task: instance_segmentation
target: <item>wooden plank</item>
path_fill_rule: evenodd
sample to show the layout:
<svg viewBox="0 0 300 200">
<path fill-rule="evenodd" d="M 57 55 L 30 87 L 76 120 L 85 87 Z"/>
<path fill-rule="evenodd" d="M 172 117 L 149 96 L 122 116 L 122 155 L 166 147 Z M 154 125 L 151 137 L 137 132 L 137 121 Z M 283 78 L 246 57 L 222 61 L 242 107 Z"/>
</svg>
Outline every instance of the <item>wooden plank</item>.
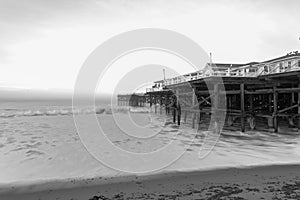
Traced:
<svg viewBox="0 0 300 200">
<path fill-rule="evenodd" d="M 213 92 L 214 91 L 204 90 L 200 90 L 202 91 L 197 91 L 194 93 L 202 95 L 204 94 L 205 95 L 212 94 Z"/>
<path fill-rule="evenodd" d="M 274 89 L 258 89 L 260 90 L 250 91 L 245 90 L 245 94 L 265 94 L 270 93 L 270 94 L 272 93 L 273 95 Z M 276 88 L 275 92 L 276 91 L 278 93 L 287 93 L 296 92 L 300 92 L 300 88 L 299 87 L 297 88 Z"/>
<path fill-rule="evenodd" d="M 279 93 L 287 93 L 296 92 L 300 92 L 300 88 L 299 87 L 297 88 L 278 88 L 275 90 Z"/>
<path fill-rule="evenodd" d="M 240 94 L 240 90 L 228 90 L 224 91 L 220 91 L 220 94 L 225 95 L 226 94 L 227 95 Z"/>
<path fill-rule="evenodd" d="M 271 89 L 259 89 L 261 90 L 249 91 L 245 90 L 245 94 L 250 94 L 248 95 L 253 94 L 262 94 L 273 93 L 273 90 Z"/>
<path fill-rule="evenodd" d="M 282 113 L 292 109 L 295 108 L 296 108 L 300 105 L 297 104 L 295 105 L 293 105 L 287 108 L 285 108 L 281 110 L 278 111 L 278 113 Z"/>
<path fill-rule="evenodd" d="M 258 89 L 253 91 L 245 90 L 245 94 L 265 94 L 270 93 L 268 94 L 273 94 L 273 88 L 268 88 L 270 89 Z M 279 93 L 287 93 L 296 92 L 300 92 L 300 87 L 296 88 L 276 88 L 276 92 Z M 235 94 L 239 94 L 242 92 L 239 90 L 227 90 L 225 91 L 223 90 L 218 92 L 221 94 L 225 94 L 230 95 Z M 195 91 L 196 94 L 212 94 L 215 92 L 213 91 L 205 90 Z M 178 95 L 182 96 L 186 95 L 190 95 L 194 92 L 185 92 L 187 93 L 181 93 Z"/>
</svg>

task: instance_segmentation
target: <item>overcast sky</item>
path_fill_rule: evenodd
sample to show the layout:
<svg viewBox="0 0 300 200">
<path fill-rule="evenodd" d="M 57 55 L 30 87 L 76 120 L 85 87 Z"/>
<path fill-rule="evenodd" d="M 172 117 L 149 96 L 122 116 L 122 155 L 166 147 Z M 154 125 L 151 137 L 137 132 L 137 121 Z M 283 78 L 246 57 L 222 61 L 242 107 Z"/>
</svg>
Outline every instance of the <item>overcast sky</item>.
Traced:
<svg viewBox="0 0 300 200">
<path fill-rule="evenodd" d="M 274 1 L 270 0 L 217 1 L 185 0 L 153 1 L 134 0 L 130 1 L 94 0 L 0 0 L 0 88 L 22 88 L 68 90 L 72 90 L 74 85 L 77 74 L 83 62 L 94 49 L 107 39 L 122 32 L 140 28 L 162 28 L 177 31 L 191 38 L 204 48 L 208 52 L 213 52 L 213 62 L 245 63 L 251 61 L 261 61 L 285 54 L 294 50 L 300 50 L 300 28 L 299 24 L 300 16 L 300 1 L 296 0 L 285 1 L 281 0 Z M 122 78 L 121 72 L 119 76 L 114 74 L 115 83 L 105 87 L 103 91 L 108 92 L 112 91 L 118 80 Z M 157 78 L 162 78 L 160 73 Z"/>
</svg>

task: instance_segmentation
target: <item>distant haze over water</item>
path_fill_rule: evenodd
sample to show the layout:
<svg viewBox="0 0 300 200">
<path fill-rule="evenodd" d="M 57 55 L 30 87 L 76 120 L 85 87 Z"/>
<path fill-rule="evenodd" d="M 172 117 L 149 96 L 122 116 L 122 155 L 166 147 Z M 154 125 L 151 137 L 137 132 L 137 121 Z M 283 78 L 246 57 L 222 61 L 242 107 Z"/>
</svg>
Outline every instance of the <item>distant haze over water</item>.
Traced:
<svg viewBox="0 0 300 200">
<path fill-rule="evenodd" d="M 14 101 L 35 100 L 63 100 L 68 101 L 69 99 L 70 103 L 72 103 L 73 91 L 69 90 L 64 90 L 66 91 L 60 90 L 41 90 L 21 89 L 8 88 L 2 89 L 0 87 L 0 101 L 2 100 Z M 105 94 L 101 93 L 103 94 L 96 94 L 96 99 L 102 101 L 110 102 L 111 98 L 112 98 L 112 94 Z M 82 95 L 83 100 L 85 97 L 85 95 Z"/>
</svg>

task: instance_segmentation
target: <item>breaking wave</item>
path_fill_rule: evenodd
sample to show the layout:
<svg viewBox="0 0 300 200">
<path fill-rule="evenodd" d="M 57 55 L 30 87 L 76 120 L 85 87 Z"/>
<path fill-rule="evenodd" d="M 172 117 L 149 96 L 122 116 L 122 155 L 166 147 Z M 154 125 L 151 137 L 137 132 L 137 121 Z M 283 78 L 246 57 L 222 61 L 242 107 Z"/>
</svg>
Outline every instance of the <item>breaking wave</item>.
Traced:
<svg viewBox="0 0 300 200">
<path fill-rule="evenodd" d="M 78 109 L 66 108 L 51 108 L 43 110 L 36 110 L 32 109 L 28 110 L 8 109 L 6 109 L 0 110 L 0 118 L 4 118 L 23 117 L 44 116 L 60 116 L 71 115 L 76 114 L 74 115 L 95 114 L 103 114 L 122 113 L 126 113 L 130 112 L 139 113 L 145 113 L 150 112 L 148 109 L 142 108 L 118 107 L 99 107 L 95 109 L 91 108 Z"/>
</svg>

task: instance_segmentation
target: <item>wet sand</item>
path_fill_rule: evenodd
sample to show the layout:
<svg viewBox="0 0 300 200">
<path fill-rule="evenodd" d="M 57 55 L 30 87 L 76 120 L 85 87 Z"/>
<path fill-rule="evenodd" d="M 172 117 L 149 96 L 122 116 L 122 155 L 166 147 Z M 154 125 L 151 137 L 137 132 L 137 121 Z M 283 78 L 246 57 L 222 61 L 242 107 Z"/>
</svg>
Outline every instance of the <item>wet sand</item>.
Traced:
<svg viewBox="0 0 300 200">
<path fill-rule="evenodd" d="M 52 200 L 57 199 L 80 200 L 127 199 L 221 199 L 277 199 L 300 199 L 300 165 L 275 165 L 271 166 L 255 167 L 241 169 L 235 168 L 193 172 L 175 172 L 164 174 L 159 174 L 147 176 L 130 176 L 126 178 L 121 178 L 119 182 L 115 177 L 114 181 L 96 181 L 97 178 L 84 181 L 85 186 L 62 189 L 64 188 L 50 190 L 45 188 L 45 190 L 28 193 L 21 192 L 17 188 L 9 193 L 0 195 L 0 199 L 7 200 L 13 200 L 17 199 L 28 200 L 36 200 L 41 199 Z M 30 188 L 35 188 L 32 185 Z"/>
</svg>

